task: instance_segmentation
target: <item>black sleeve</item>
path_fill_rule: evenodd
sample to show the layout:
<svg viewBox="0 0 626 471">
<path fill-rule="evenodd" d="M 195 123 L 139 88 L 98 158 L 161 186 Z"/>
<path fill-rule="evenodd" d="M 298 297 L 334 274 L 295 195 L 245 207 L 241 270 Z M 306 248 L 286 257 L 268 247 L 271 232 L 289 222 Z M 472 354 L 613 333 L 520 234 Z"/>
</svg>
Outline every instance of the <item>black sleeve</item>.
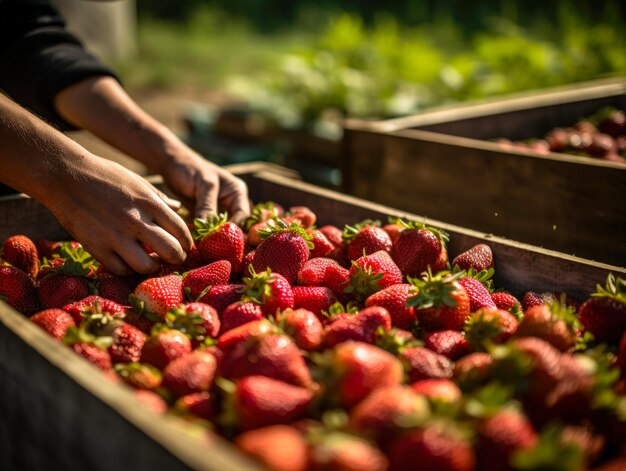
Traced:
<svg viewBox="0 0 626 471">
<path fill-rule="evenodd" d="M 76 129 L 59 116 L 54 106 L 54 99 L 57 93 L 68 86 L 92 76 L 110 76 L 119 80 L 113 71 L 99 62 L 94 56 L 87 52 L 80 41 L 66 30 L 64 21 L 55 8 L 46 0 L 0 0 L 0 87 L 7 95 L 45 120 L 63 130 Z"/>
</svg>

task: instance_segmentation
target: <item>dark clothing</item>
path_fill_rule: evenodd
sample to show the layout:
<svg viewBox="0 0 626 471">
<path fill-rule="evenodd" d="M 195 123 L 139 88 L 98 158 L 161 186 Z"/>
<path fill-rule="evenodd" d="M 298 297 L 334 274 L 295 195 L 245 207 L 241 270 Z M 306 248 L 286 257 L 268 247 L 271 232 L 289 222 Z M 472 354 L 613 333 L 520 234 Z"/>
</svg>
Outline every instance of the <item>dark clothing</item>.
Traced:
<svg viewBox="0 0 626 471">
<path fill-rule="evenodd" d="M 100 75 L 117 77 L 110 69 L 102 64 L 92 55 L 85 50 L 81 42 L 65 29 L 65 22 L 48 0 L 0 0 L 0 89 L 18 103 L 62 130 L 70 130 L 75 128 L 59 116 L 54 107 L 53 102 L 57 93 L 68 86 L 87 78 Z"/>
<path fill-rule="evenodd" d="M 54 106 L 54 99 L 58 92 L 71 85 L 84 79 L 95 76 L 111 76 L 117 78 L 113 71 L 99 62 L 96 58 L 85 50 L 81 42 L 65 29 L 65 22 L 48 0 L 0 0 L 0 89 L 18 103 L 61 130 L 70 130 L 75 128 L 59 116 Z M 12 189 L 0 184 L 0 195 L 5 194 Z"/>
</svg>

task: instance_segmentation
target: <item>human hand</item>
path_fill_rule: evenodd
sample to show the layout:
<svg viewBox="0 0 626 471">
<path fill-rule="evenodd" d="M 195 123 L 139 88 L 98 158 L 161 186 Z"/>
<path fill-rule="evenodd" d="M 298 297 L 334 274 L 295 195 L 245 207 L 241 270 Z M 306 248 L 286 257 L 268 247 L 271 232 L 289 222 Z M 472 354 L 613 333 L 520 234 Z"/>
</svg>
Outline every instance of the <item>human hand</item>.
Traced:
<svg viewBox="0 0 626 471">
<path fill-rule="evenodd" d="M 59 173 L 59 191 L 52 189 L 46 204 L 66 230 L 83 245 L 88 252 L 106 266 L 108 270 L 118 275 L 127 274 L 130 269 L 140 273 L 152 273 L 159 268 L 159 258 L 173 264 L 181 264 L 192 245 L 192 237 L 184 221 L 169 207 L 172 201 L 142 178 L 118 164 L 93 156 L 86 156 L 83 161 L 71 168 Z M 141 246 L 140 241 L 150 247 L 158 256 L 149 256 Z"/>
</svg>

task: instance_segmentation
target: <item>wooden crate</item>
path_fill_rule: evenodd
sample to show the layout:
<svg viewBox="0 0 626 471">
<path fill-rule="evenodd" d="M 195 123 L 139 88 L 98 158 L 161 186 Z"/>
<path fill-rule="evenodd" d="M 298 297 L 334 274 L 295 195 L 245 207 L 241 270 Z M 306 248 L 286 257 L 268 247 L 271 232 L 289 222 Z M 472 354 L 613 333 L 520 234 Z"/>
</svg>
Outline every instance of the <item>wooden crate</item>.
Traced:
<svg viewBox="0 0 626 471">
<path fill-rule="evenodd" d="M 54 341 L 26 318 L 0 301 L 0 470 L 79 469 L 100 470 L 120 469 L 147 470 L 159 469 L 180 470 L 195 469 L 205 471 L 253 470 L 257 467 L 244 458 L 227 442 L 215 435 L 205 439 L 191 433 L 175 418 L 157 416 L 141 406 L 125 386 L 109 382 L 101 372 L 66 348 Z M 448 231 L 452 237 L 448 248 L 453 256 L 477 243 L 486 242 L 492 247 L 497 270 L 496 283 L 518 294 L 528 290 L 558 290 L 583 299 L 611 272 L 626 278 L 626 269 L 601 264 L 506 240 L 436 221 L 425 220 Z M 285 206 L 308 205 L 318 214 L 319 224 L 343 224 L 367 218 L 385 219 L 389 216 L 423 220 L 422 217 L 303 183 L 293 173 L 265 164 L 248 164 L 230 169 L 248 181 L 251 197 L 257 201 L 273 199 Z M 0 197 L 0 226 L 3 235 L 21 233 L 34 237 L 62 238 L 67 236 L 45 208 L 24 196 Z"/>
<path fill-rule="evenodd" d="M 554 153 L 544 156 L 531 151 L 508 151 L 485 139 L 504 137 L 516 140 L 542 136 L 553 127 L 572 125 L 580 118 L 592 114 L 603 106 L 615 106 L 626 110 L 626 78 L 595 82 L 537 93 L 518 95 L 512 98 L 444 108 L 409 117 L 375 122 L 348 120 L 345 125 L 343 160 L 344 189 L 354 195 L 395 207 L 419 213 L 485 232 L 621 266 L 626 266 L 626 166 L 618 163 Z"/>
</svg>

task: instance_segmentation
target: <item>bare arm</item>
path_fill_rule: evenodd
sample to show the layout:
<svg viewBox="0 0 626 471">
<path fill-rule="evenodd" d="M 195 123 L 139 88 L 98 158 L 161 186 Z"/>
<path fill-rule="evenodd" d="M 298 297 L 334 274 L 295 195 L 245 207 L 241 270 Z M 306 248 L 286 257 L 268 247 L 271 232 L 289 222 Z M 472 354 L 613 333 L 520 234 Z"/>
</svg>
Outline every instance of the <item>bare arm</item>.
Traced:
<svg viewBox="0 0 626 471">
<path fill-rule="evenodd" d="M 194 205 L 196 217 L 204 217 L 220 208 L 228 211 L 232 219 L 240 220 L 248 214 L 249 206 L 246 186 L 242 181 L 223 169 L 207 161 L 188 147 L 169 130 L 141 109 L 128 95 L 115 79 L 108 77 L 93 77 L 63 89 L 55 98 L 55 105 L 60 115 L 70 123 L 89 130 L 105 141 L 145 164 L 153 171 L 163 175 L 168 186 L 181 197 Z"/>
<path fill-rule="evenodd" d="M 28 194 L 49 208 L 64 227 L 110 270 L 118 274 L 127 273 L 129 266 L 137 272 L 149 273 L 158 269 L 158 262 L 146 254 L 138 242 L 146 243 L 163 259 L 175 264 L 182 262 L 192 243 L 191 236 L 184 222 L 166 203 L 158 192 L 142 178 L 119 165 L 95 156 L 6 97 L 0 95 L 0 180 L 18 190 Z"/>
</svg>

